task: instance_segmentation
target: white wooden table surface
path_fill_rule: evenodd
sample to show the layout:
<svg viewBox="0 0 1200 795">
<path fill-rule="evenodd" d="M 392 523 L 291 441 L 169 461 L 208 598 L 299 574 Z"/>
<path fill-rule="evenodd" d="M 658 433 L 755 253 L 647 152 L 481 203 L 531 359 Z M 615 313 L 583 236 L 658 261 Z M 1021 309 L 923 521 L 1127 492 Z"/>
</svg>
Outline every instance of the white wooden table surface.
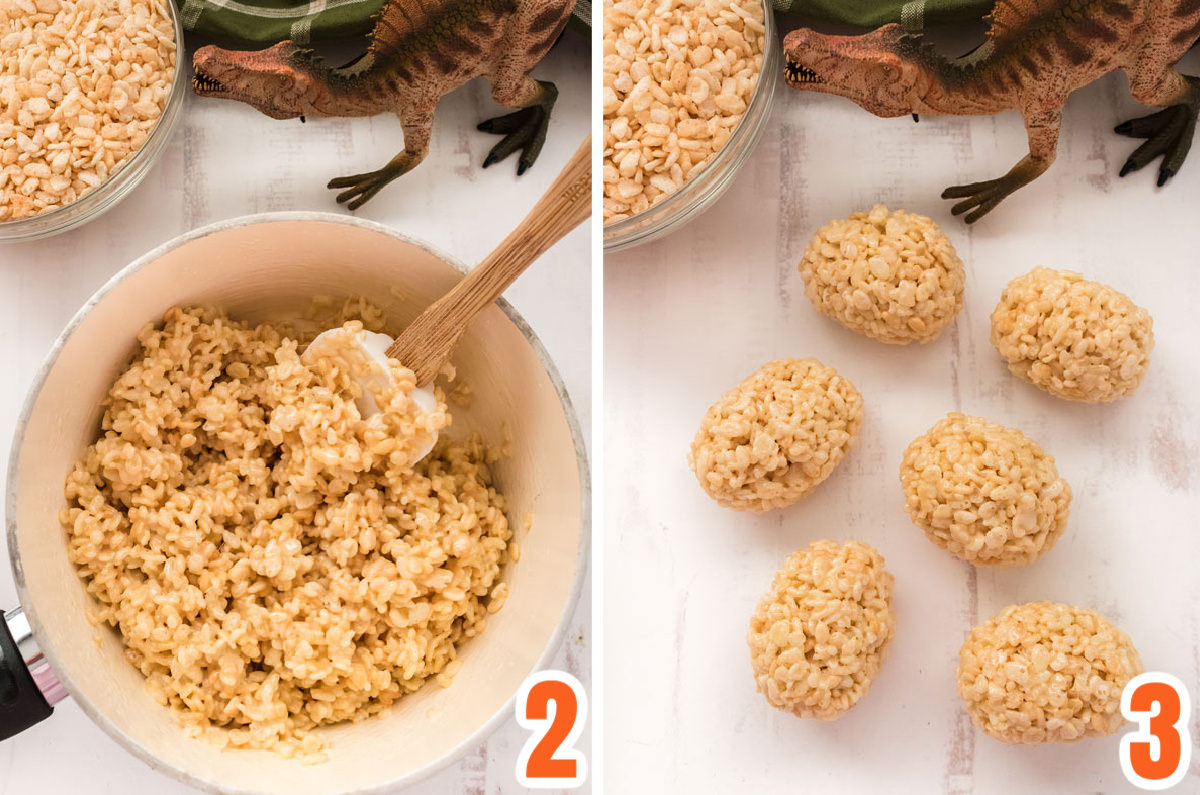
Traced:
<svg viewBox="0 0 1200 795">
<path fill-rule="evenodd" d="M 1148 669 L 1175 673 L 1200 697 L 1196 561 L 1200 555 L 1200 430 L 1198 208 L 1200 153 L 1164 190 L 1155 190 L 1153 169 L 1118 180 L 1116 172 L 1136 142 L 1111 133 L 1116 122 L 1146 112 L 1129 99 L 1124 76 L 1111 76 L 1071 97 L 1057 161 L 1050 171 L 969 230 L 938 197 L 944 187 L 1001 175 L 1027 151 L 1019 117 L 877 120 L 848 101 L 783 88 L 761 145 L 731 188 L 706 215 L 665 240 L 605 258 L 606 591 L 604 621 L 606 783 L 611 792 L 920 793 L 1112 793 L 1132 791 L 1118 770 L 1118 735 L 1068 746 L 1006 746 L 973 729 L 954 687 L 957 651 L 968 629 L 1012 603 L 1052 599 L 1099 609 L 1130 634 Z M 788 552 L 825 537 L 864 540 L 879 547 L 896 579 L 897 633 L 874 687 L 854 709 L 833 723 L 802 720 L 770 707 L 754 688 L 745 636 L 754 607 Z M 1051 453 L 1075 492 L 1068 529 L 1054 549 L 1028 568 L 976 570 L 928 542 L 904 513 L 897 468 L 907 443 L 953 409 L 1024 429 Z M 759 516 L 726 511 L 702 493 L 686 463 L 686 451 L 707 406 L 768 359 L 815 356 L 847 376 L 865 396 L 865 420 L 856 446 L 832 477 L 804 502 Z M 891 347 L 854 334 L 815 313 L 795 268 L 818 226 L 877 202 L 931 215 L 952 239 L 967 267 L 966 303 L 953 328 L 927 346 Z M 1134 397 L 1105 407 L 1061 402 L 1012 377 L 988 341 L 989 315 L 1007 281 L 1039 264 L 1077 270 L 1123 290 L 1153 313 L 1157 342 L 1146 381 Z M 1200 757 L 1196 757 L 1178 792 L 1200 792 Z M 1193 53 L 1183 71 L 1200 72 Z"/>
<path fill-rule="evenodd" d="M 397 118 L 307 120 L 307 124 L 273 121 L 244 105 L 188 96 L 184 119 L 169 150 L 140 187 L 119 206 L 84 228 L 40 242 L 0 246 L 0 357 L 6 372 L 0 383 L 0 461 L 6 462 L 14 425 L 32 377 L 58 333 L 88 296 L 122 266 L 172 237 L 217 220 L 263 211 L 296 210 L 339 211 L 325 184 L 331 177 L 379 168 L 402 148 Z M 556 82 L 560 91 L 545 149 L 533 169 L 517 179 L 514 159 L 482 171 L 480 164 L 497 137 L 475 131 L 478 121 L 506 112 L 491 101 L 485 82 L 475 81 L 440 103 L 430 152 L 422 165 L 387 188 L 357 213 L 428 241 L 467 263 L 478 262 L 515 226 L 543 192 L 589 130 L 589 66 L 586 40 L 571 32 L 537 69 L 536 76 Z M 60 703 L 51 719 L 0 745 L 0 795 L 43 793 L 184 793 L 192 790 L 153 771 L 124 751 L 68 700 Z M 586 434 L 590 424 L 590 234 L 586 225 L 572 233 L 506 294 L 541 337 L 563 376 Z M 489 741 L 453 767 L 409 790 L 418 793 L 499 793 L 519 791 L 514 775 L 515 759 L 527 735 L 511 718 Z M 567 640 L 552 664 L 590 681 L 590 588 L 586 586 Z M 16 605 L 16 597 L 6 553 L 0 571 L 0 611 Z"/>
</svg>

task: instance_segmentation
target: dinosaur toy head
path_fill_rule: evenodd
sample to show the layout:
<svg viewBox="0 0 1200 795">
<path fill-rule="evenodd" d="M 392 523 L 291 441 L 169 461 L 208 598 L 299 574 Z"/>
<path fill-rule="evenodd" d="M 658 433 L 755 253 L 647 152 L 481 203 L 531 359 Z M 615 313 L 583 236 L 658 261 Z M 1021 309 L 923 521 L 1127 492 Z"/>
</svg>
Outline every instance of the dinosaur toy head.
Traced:
<svg viewBox="0 0 1200 795">
<path fill-rule="evenodd" d="M 310 52 L 286 41 L 261 51 L 232 51 L 209 45 L 197 50 L 193 58 L 194 76 L 192 82 L 193 91 L 198 95 L 234 99 L 250 105 L 269 117 L 276 119 L 292 119 L 312 110 L 311 101 L 316 81 L 313 61 Z"/>
<path fill-rule="evenodd" d="M 889 24 L 861 36 L 832 36 L 802 28 L 791 32 L 784 38 L 785 80 L 791 87 L 846 97 L 879 117 L 898 117 L 922 111 L 922 69 L 904 54 L 905 36 L 897 24 Z"/>
</svg>

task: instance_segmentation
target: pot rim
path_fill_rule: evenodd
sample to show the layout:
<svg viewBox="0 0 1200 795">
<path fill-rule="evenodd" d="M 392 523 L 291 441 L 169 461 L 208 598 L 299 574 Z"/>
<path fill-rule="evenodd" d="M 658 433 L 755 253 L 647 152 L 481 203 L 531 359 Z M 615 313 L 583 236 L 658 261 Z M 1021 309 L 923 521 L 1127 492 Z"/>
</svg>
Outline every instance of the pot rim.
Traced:
<svg viewBox="0 0 1200 795">
<path fill-rule="evenodd" d="M 60 333 L 37 371 L 18 417 L 9 456 L 5 504 L 6 536 L 18 600 L 28 620 L 35 640 L 67 692 L 86 715 L 124 748 L 153 769 L 206 792 L 234 795 L 262 795 L 262 791 L 224 787 L 217 782 L 197 777 L 163 761 L 121 731 L 85 697 L 68 677 L 62 677 L 55 653 L 46 645 L 41 621 L 27 591 L 16 541 L 16 473 L 29 418 L 61 351 L 87 315 L 123 281 L 169 253 L 197 239 L 228 230 L 263 223 L 302 221 L 341 224 L 384 234 L 420 248 L 464 274 L 471 269 L 437 247 L 374 221 L 322 211 L 282 211 L 245 215 L 208 224 L 168 240 L 119 270 L 89 297 Z M 554 388 L 564 412 L 575 449 L 580 485 L 581 517 L 574 580 L 562 612 L 548 642 L 530 673 L 546 669 L 561 646 L 578 603 L 588 571 L 591 529 L 591 485 L 588 455 L 575 409 L 559 373 L 538 335 L 510 303 L 500 296 L 495 303 L 516 326 L 533 349 Z M 413 785 L 442 771 L 495 732 L 513 713 L 515 691 L 487 721 L 440 758 L 403 776 L 348 792 L 343 795 L 381 795 L 399 786 Z"/>
</svg>

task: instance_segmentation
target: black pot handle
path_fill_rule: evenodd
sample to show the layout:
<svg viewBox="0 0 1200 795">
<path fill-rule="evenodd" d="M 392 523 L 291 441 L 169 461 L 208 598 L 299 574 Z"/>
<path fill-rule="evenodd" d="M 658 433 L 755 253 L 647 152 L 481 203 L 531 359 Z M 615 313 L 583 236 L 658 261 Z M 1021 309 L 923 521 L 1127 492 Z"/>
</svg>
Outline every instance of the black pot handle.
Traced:
<svg viewBox="0 0 1200 795">
<path fill-rule="evenodd" d="M 0 742 L 51 716 L 53 710 L 31 673 L 27 664 L 30 649 L 37 653 L 22 613 L 19 608 L 6 615 L 0 615 Z M 15 638 L 10 623 L 17 627 L 20 638 Z M 24 653 L 17 640 L 23 641 L 26 648 Z"/>
</svg>

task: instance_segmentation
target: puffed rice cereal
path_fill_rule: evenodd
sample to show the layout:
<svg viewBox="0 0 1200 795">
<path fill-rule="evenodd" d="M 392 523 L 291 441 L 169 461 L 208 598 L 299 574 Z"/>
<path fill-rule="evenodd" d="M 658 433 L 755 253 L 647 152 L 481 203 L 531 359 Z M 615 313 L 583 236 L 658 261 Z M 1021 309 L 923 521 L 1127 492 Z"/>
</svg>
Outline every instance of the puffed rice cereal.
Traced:
<svg viewBox="0 0 1200 795">
<path fill-rule="evenodd" d="M 1040 267 L 1009 282 L 992 316 L 991 341 L 1015 375 L 1060 398 L 1092 403 L 1113 401 L 1131 394 L 1142 383 L 1154 343 L 1151 315 L 1125 295 L 1106 285 L 1086 280 L 1079 273 Z"/>
<path fill-rule="evenodd" d="M 1058 475 L 1054 459 L 1033 440 L 1016 430 L 973 416 L 951 413 L 907 446 L 901 466 L 900 477 L 907 512 L 932 542 L 974 565 L 1009 565 L 1030 563 L 1053 546 L 1066 527 L 1072 493 L 1068 483 Z"/>
<path fill-rule="evenodd" d="M 107 393 L 100 434 L 67 478 L 62 518 L 70 556 L 94 601 L 88 617 L 120 632 L 129 661 L 145 675 L 151 694 L 175 711 L 190 733 L 227 745 L 319 759 L 324 740 L 312 728 L 375 714 L 432 680 L 447 686 L 460 665 L 457 644 L 480 633 L 508 591 L 500 576 L 512 534 L 487 466 L 492 454 L 478 439 L 454 442 L 443 435 L 427 459 L 413 461 L 450 418 L 439 388 L 437 409 L 425 413 L 410 396 L 416 384 L 412 371 L 391 361 L 392 380 L 363 378 L 372 364 L 353 338 L 364 324 L 351 319 L 319 354 L 300 353 L 310 338 L 275 325 L 249 326 L 208 310 L 174 308 L 139 334 L 140 351 Z M 364 420 L 355 403 L 364 380 L 380 411 Z"/>
<path fill-rule="evenodd" d="M 763 0 L 605 0 L 603 19 L 603 220 L 605 224 L 635 215 L 672 194 L 702 170 L 727 141 L 749 106 L 762 66 L 765 38 Z"/>
<path fill-rule="evenodd" d="M 163 112 L 173 79 L 176 57 L 175 29 L 165 0 L 0 0 L 0 222 L 23 218 L 70 204 L 102 184 L 143 144 Z"/>
<path fill-rule="evenodd" d="M 844 377 L 815 359 L 788 359 L 769 362 L 729 391 L 706 412 L 689 451 L 689 464 L 704 490 L 721 505 L 738 510 L 763 511 L 792 504 L 828 478 L 854 442 L 861 423 L 863 401 L 857 389 Z"/>
<path fill-rule="evenodd" d="M 869 544 L 852 540 L 843 545 L 823 539 L 791 554 L 776 574 L 770 591 L 762 598 L 752 618 L 747 638 L 757 687 L 771 705 L 804 718 L 834 719 L 853 706 L 864 696 L 878 672 L 894 632 L 895 614 L 890 604 L 894 578 L 884 567 L 883 557 Z"/>
<path fill-rule="evenodd" d="M 1011 606 L 985 623 L 974 628 L 962 646 L 957 674 L 957 688 L 975 725 L 994 738 L 1010 743 L 1072 742 L 1088 736 L 1102 736 L 1114 733 L 1125 723 L 1119 708 L 1122 691 L 1128 682 L 1145 669 L 1129 637 L 1103 616 L 1088 609 L 1048 601 Z"/>
<path fill-rule="evenodd" d="M 876 205 L 868 212 L 857 212 L 844 219 L 833 220 L 816 232 L 799 266 L 808 297 L 816 309 L 847 328 L 886 343 L 928 342 L 938 337 L 960 311 L 966 272 L 951 243 L 930 218 L 900 210 L 890 212 L 884 205 Z"/>
</svg>

